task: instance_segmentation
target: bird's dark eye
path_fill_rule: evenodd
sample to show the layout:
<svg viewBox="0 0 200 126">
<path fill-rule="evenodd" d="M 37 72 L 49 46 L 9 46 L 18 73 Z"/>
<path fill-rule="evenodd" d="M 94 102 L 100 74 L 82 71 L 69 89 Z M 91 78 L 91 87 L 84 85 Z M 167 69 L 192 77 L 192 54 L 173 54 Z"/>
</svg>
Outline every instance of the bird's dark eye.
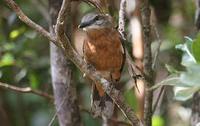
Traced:
<svg viewBox="0 0 200 126">
<path fill-rule="evenodd" d="M 100 16 L 98 15 L 97 16 L 96 15 L 94 19 L 95 21 L 100 19 Z"/>
</svg>

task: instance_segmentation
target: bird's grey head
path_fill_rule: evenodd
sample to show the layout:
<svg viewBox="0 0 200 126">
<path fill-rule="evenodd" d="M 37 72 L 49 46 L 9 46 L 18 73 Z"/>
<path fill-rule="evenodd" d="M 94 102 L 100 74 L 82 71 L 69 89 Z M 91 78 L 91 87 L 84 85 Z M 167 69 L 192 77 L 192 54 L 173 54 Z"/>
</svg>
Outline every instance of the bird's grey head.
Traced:
<svg viewBox="0 0 200 126">
<path fill-rule="evenodd" d="M 113 27 L 113 23 L 112 18 L 111 16 L 106 14 L 107 15 L 94 13 L 90 13 L 88 14 L 87 14 L 83 17 L 79 26 L 79 28 L 83 28 L 83 30 L 92 29 L 106 28 L 110 28 Z"/>
</svg>

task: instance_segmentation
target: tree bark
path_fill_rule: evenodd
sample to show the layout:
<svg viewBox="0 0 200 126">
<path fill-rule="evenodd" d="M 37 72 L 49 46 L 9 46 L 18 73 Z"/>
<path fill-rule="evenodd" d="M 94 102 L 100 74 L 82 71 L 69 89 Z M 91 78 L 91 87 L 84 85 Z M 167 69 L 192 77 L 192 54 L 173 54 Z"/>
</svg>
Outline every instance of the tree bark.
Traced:
<svg viewBox="0 0 200 126">
<path fill-rule="evenodd" d="M 191 122 L 191 126 L 197 126 L 197 123 L 200 123 L 200 92 L 196 92 L 193 97 L 192 106 L 192 111 Z"/>
<path fill-rule="evenodd" d="M 81 124 L 80 119 L 80 115 L 78 106 L 77 101 L 77 96 L 75 87 L 72 81 L 72 69 L 70 68 L 71 62 L 65 58 L 64 54 L 63 53 L 60 48 L 59 48 L 52 43 L 50 44 L 51 64 L 51 73 L 52 79 L 53 89 L 55 100 L 55 104 L 58 118 L 60 126 L 80 126 Z M 56 23 L 57 16 L 61 6 L 62 2 L 62 0 L 49 0 L 50 13 L 51 17 L 50 30 L 52 34 L 55 34 L 52 28 Z M 71 26 L 69 22 L 67 28 L 68 28 L 66 32 L 70 33 L 71 29 Z M 70 22 L 70 20 L 67 21 Z"/>
<path fill-rule="evenodd" d="M 144 112 L 144 126 L 151 126 L 152 124 L 152 116 L 153 114 L 152 109 L 153 95 L 153 91 L 149 90 L 148 89 L 153 86 L 154 82 L 154 73 L 152 67 L 152 61 L 151 44 L 151 34 L 150 18 L 151 12 L 149 2 L 149 0 L 142 0 L 141 15 L 142 25 L 143 29 L 144 47 L 144 58 L 143 62 L 144 66 L 145 80 L 145 85 L 147 90 L 145 91 L 145 95 Z"/>
</svg>

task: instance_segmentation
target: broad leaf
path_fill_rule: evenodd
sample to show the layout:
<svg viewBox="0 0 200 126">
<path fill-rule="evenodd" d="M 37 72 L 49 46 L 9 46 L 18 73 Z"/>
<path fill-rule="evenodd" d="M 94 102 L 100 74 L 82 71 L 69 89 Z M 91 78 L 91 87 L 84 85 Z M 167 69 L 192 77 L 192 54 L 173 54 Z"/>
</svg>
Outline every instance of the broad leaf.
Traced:
<svg viewBox="0 0 200 126">
<path fill-rule="evenodd" d="M 175 86 L 174 88 L 174 92 L 175 98 L 176 100 L 185 101 L 191 98 L 195 92 L 199 90 L 200 88 L 194 87 L 181 87 Z"/>
<path fill-rule="evenodd" d="M 182 65 L 194 63 L 196 63 L 196 61 L 193 55 L 192 54 L 192 47 L 193 41 L 188 37 L 187 36 L 187 40 L 184 44 L 180 44 L 176 45 L 176 48 L 182 50 L 184 53 L 182 59 Z"/>
<path fill-rule="evenodd" d="M 185 85 L 190 86 L 200 87 L 200 65 L 196 64 L 191 64 L 191 65 L 186 67 L 187 69 L 187 71 L 186 72 L 182 72 L 180 75 L 180 81 L 185 84 Z"/>
<path fill-rule="evenodd" d="M 197 39 L 192 43 L 192 52 L 194 57 L 198 64 L 199 62 L 200 64 L 200 34 Z"/>
<path fill-rule="evenodd" d="M 165 63 L 165 67 L 169 73 L 174 74 L 178 74 L 180 72 L 173 67 L 173 66 L 166 64 Z"/>
<path fill-rule="evenodd" d="M 8 53 L 7 53 L 5 54 L 4 54 L 0 60 L 0 67 L 13 65 L 15 61 L 14 56 L 12 54 Z"/>
</svg>

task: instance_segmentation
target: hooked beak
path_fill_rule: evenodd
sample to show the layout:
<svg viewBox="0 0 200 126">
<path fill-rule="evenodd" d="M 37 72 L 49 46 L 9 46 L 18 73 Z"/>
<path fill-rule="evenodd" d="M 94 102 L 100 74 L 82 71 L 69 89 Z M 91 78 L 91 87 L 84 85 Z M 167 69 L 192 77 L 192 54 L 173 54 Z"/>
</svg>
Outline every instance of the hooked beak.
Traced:
<svg viewBox="0 0 200 126">
<path fill-rule="evenodd" d="M 92 23 L 90 22 L 81 22 L 81 24 L 77 27 L 79 28 L 83 28 L 88 26 Z"/>
<path fill-rule="evenodd" d="M 78 28 L 82 28 L 81 23 L 79 26 L 78 24 Z"/>
</svg>

